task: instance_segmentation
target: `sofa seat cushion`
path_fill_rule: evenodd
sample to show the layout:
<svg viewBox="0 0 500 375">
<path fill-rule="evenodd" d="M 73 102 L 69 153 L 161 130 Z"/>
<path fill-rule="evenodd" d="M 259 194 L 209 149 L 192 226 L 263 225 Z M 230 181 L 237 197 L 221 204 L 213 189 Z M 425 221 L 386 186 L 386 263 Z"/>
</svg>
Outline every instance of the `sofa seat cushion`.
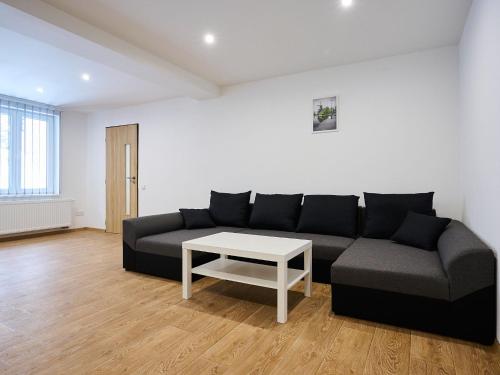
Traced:
<svg viewBox="0 0 500 375">
<path fill-rule="evenodd" d="M 332 284 L 338 284 L 382 290 L 411 295 L 415 295 L 444 300 L 449 300 L 449 283 L 437 252 L 431 252 L 391 242 L 390 240 L 359 238 L 344 252 L 340 256 L 332 266 L 331 273 Z"/>
<path fill-rule="evenodd" d="M 352 238 L 329 235 L 291 232 L 259 229 L 244 229 L 241 233 L 287 238 L 302 239 L 312 240 L 312 255 L 313 259 L 323 260 L 332 262 L 336 260 L 341 253 L 354 241 Z"/>
<path fill-rule="evenodd" d="M 242 228 L 234 227 L 228 227 L 221 226 L 213 228 L 193 229 L 190 230 L 186 229 L 178 230 L 144 237 L 137 240 L 136 250 L 141 252 L 162 255 L 171 257 L 182 258 L 182 242 L 185 241 L 222 232 L 238 232 L 242 230 Z M 195 258 L 203 254 L 193 250 L 192 257 Z"/>
</svg>

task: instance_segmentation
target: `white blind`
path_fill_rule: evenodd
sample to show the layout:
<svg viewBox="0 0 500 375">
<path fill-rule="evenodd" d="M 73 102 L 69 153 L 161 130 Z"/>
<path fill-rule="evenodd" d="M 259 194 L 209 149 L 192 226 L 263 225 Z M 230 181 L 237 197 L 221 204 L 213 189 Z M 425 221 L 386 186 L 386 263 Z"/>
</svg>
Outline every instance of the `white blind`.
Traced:
<svg viewBox="0 0 500 375">
<path fill-rule="evenodd" d="M 47 105 L 6 96 L 0 94 L 0 197 L 59 195 L 59 130 L 60 112 L 54 107 Z"/>
</svg>

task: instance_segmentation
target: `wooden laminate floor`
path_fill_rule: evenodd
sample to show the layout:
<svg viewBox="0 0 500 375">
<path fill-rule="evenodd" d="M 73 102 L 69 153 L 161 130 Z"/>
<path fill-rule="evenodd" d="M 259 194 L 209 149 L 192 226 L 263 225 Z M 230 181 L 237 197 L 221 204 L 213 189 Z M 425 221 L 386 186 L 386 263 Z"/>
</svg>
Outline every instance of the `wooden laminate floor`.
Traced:
<svg viewBox="0 0 500 375">
<path fill-rule="evenodd" d="M 292 374 L 500 374 L 500 350 L 498 346 L 485 347 L 452 339 L 331 315 L 329 286 L 313 284 L 313 298 L 303 298 L 302 284 L 289 293 L 289 321 L 285 324 L 276 324 L 275 291 L 206 278 L 193 284 L 193 299 L 182 300 L 180 283 L 123 271 L 121 264 L 121 236 L 90 231 L 81 231 L 38 238 L 0 243 L 0 374 Z"/>
</svg>

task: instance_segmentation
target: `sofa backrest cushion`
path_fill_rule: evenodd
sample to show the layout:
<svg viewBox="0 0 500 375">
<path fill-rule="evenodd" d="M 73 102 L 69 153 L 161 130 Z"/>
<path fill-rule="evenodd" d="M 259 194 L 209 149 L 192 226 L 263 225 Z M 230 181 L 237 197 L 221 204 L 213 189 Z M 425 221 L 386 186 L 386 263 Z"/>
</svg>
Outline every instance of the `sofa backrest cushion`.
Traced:
<svg viewBox="0 0 500 375">
<path fill-rule="evenodd" d="M 358 215 L 358 205 L 359 197 L 352 195 L 345 196 L 333 195 L 306 195 L 305 197 L 296 231 L 306 233 L 313 233 L 343 236 L 352 238 L 356 236 Z"/>
<path fill-rule="evenodd" d="M 295 231 L 300 212 L 303 194 L 294 194 L 290 195 L 280 194 L 261 194 L 257 193 L 250 218 L 249 227 L 259 229 L 268 229 L 290 231 Z"/>
<path fill-rule="evenodd" d="M 249 214 L 249 209 L 250 191 L 247 192 L 234 194 L 230 193 L 222 193 L 211 190 L 211 194 L 209 210 L 210 215 L 215 223 L 220 226 L 246 227 L 247 225 Z"/>
<path fill-rule="evenodd" d="M 365 191 L 364 195 L 366 208 L 365 215 L 365 221 L 363 237 L 385 239 L 389 239 L 397 230 L 404 220 L 409 211 L 427 215 L 433 215 L 433 192 L 412 194 L 386 194 L 366 193 Z"/>
</svg>

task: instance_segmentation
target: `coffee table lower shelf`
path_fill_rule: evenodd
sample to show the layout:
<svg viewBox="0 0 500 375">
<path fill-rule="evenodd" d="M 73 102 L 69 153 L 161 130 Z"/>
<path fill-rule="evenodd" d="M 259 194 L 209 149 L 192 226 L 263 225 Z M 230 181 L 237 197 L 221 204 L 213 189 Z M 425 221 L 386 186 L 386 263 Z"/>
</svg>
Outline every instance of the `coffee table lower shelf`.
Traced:
<svg viewBox="0 0 500 375">
<path fill-rule="evenodd" d="M 220 258 L 199 266 L 192 268 L 192 273 L 216 278 L 274 289 L 278 289 L 277 276 L 277 267 L 275 266 L 240 261 L 224 258 Z M 287 268 L 287 290 L 292 287 L 309 273 L 309 271 Z"/>
</svg>

